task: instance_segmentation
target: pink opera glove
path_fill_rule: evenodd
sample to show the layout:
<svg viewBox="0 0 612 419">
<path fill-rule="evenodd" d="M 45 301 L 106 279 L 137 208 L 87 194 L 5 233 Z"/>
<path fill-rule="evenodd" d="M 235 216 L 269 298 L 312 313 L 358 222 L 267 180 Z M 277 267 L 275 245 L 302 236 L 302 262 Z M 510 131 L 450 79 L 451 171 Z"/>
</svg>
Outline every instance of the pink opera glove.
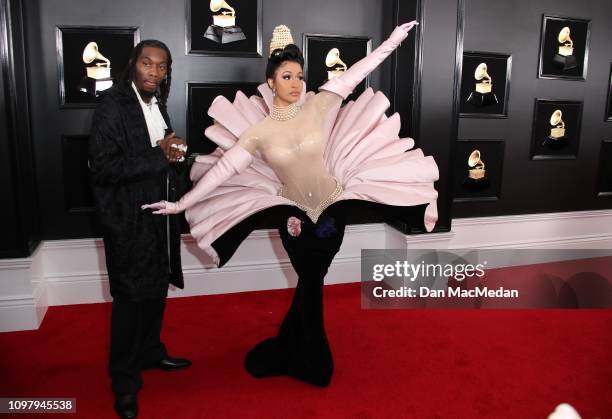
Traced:
<svg viewBox="0 0 612 419">
<path fill-rule="evenodd" d="M 141 205 L 141 209 L 154 209 L 153 214 L 167 215 L 176 214 L 180 213 L 184 211 L 177 202 L 170 202 L 163 200 L 165 201 L 160 201 L 156 203 L 150 204 Z"/>
<path fill-rule="evenodd" d="M 153 214 L 167 215 L 180 213 L 184 211 L 188 208 L 205 199 L 207 195 L 224 182 L 233 176 L 242 172 L 252 163 L 253 159 L 252 155 L 240 145 L 236 144 L 229 149 L 224 154 L 215 164 L 197 183 L 194 187 L 177 202 L 160 201 L 156 203 L 143 205 L 140 209 L 151 209 L 155 210 Z"/>
<path fill-rule="evenodd" d="M 336 94 L 346 99 L 363 79 L 369 74 L 393 52 L 408 35 L 409 31 L 415 26 L 419 24 L 416 20 L 403 24 L 395 28 L 390 37 L 377 48 L 365 57 L 353 65 L 340 76 L 329 81 L 319 88 L 319 90 L 325 90 Z"/>
</svg>

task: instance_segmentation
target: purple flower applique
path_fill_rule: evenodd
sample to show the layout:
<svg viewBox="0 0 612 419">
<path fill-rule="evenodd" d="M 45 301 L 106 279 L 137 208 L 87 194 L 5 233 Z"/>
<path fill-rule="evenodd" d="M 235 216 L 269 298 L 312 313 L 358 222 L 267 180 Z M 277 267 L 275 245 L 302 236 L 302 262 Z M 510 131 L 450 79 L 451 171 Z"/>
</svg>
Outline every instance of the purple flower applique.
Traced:
<svg viewBox="0 0 612 419">
<path fill-rule="evenodd" d="M 328 215 L 324 215 L 319 218 L 316 226 L 315 235 L 319 238 L 328 238 L 337 235 L 337 229 L 335 223 L 335 219 Z"/>
</svg>

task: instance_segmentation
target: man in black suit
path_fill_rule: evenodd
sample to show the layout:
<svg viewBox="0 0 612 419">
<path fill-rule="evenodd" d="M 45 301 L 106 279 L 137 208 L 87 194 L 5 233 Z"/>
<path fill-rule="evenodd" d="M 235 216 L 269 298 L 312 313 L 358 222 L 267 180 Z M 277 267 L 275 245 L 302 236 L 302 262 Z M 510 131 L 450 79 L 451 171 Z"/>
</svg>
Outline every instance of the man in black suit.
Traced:
<svg viewBox="0 0 612 419">
<path fill-rule="evenodd" d="M 137 393 L 142 386 L 141 369 L 153 368 L 173 370 L 189 367 L 192 362 L 182 358 L 171 358 L 160 338 L 164 310 L 169 284 L 184 288 L 180 255 L 180 219 L 176 216 L 160 217 L 140 209 L 143 204 L 163 200 L 176 201 L 186 189 L 185 141 L 173 133 L 165 107 L 171 84 L 172 58 L 167 46 L 160 41 L 148 40 L 140 42 L 133 50 L 127 68 L 120 80 L 99 105 L 94 115 L 90 139 L 90 162 L 93 191 L 102 228 L 112 303 L 111 336 L 109 371 L 115 396 L 115 409 L 121 418 L 134 418 L 137 414 Z"/>
</svg>

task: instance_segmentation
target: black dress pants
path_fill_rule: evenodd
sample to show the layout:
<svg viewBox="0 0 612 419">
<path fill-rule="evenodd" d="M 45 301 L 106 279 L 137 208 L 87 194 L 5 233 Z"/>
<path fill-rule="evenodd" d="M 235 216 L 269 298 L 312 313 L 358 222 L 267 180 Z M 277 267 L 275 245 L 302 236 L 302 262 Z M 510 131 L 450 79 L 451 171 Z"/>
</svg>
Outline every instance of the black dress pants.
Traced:
<svg viewBox="0 0 612 419">
<path fill-rule="evenodd" d="M 294 215 L 302 221 L 300 236 L 292 236 L 288 232 L 285 220 L 279 231 L 283 245 L 298 276 L 298 281 L 290 308 L 286 314 L 276 336 L 266 339 L 255 346 L 245 357 L 245 367 L 250 374 L 258 378 L 280 375 L 288 375 L 318 386 L 324 387 L 328 385 L 333 373 L 333 359 L 325 330 L 323 315 L 323 292 L 324 278 L 334 257 L 338 252 L 343 239 L 345 227 L 345 216 L 338 206 L 328 208 L 319 218 L 315 225 L 302 211 L 295 211 Z"/>
<path fill-rule="evenodd" d="M 160 335 L 165 305 L 165 298 L 160 299 L 137 302 L 114 299 L 112 305 L 111 328 L 111 337 L 109 371 L 111 378 L 113 391 L 117 394 L 137 393 L 142 386 L 141 369 L 153 366 L 168 355 L 166 349 L 160 339 Z"/>
</svg>

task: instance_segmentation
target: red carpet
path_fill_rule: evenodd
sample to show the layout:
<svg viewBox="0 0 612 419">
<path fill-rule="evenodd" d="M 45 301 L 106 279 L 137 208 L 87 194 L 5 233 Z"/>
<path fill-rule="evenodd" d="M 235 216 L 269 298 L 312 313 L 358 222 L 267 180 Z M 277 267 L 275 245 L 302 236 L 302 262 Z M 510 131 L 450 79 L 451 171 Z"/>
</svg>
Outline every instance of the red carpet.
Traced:
<svg viewBox="0 0 612 419">
<path fill-rule="evenodd" d="M 337 367 L 330 387 L 322 390 L 285 377 L 261 380 L 252 379 L 242 368 L 243 355 L 251 345 L 274 332 L 288 304 L 292 290 L 273 291 L 187 298 L 168 300 L 163 337 L 172 354 L 189 357 L 195 363 L 190 369 L 178 372 L 145 371 L 144 387 L 139 396 L 141 418 L 496 418 L 545 419 L 559 402 L 570 402 L 585 418 L 612 418 L 612 310 L 361 310 L 359 284 L 326 286 L 326 323 Z M 112 395 L 106 369 L 110 304 L 51 307 L 40 330 L 0 334 L 0 397 L 73 397 L 77 399 L 77 414 L 67 417 L 92 418 L 113 418 Z M 58 417 L 44 414 L 24 415 L 16 417 Z"/>
</svg>

